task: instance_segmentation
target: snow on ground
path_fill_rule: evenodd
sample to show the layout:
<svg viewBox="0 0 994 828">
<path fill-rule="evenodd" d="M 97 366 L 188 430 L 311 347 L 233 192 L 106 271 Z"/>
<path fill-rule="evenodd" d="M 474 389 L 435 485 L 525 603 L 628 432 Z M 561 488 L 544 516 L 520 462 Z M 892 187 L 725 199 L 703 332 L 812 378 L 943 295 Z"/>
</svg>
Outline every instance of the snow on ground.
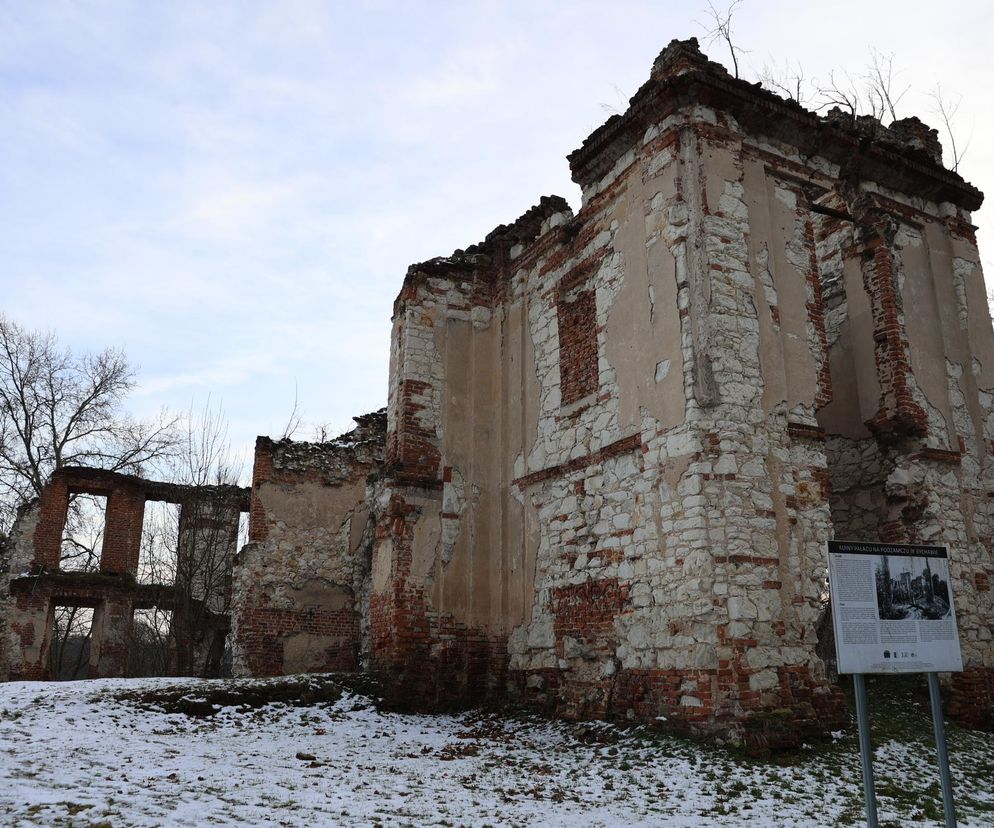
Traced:
<svg viewBox="0 0 994 828">
<path fill-rule="evenodd" d="M 758 826 L 857 825 L 862 821 L 860 770 L 853 735 L 764 762 L 723 750 L 669 737 L 649 729 L 620 729 L 604 724 L 572 724 L 478 712 L 449 716 L 380 712 L 370 699 L 329 684 L 331 678 L 297 678 L 297 684 L 310 682 L 321 691 L 295 699 L 276 693 L 288 681 L 216 682 L 169 679 L 107 680 L 67 683 L 12 683 L 0 685 L 0 824 L 22 826 L 226 825 L 653 826 L 751 825 Z M 940 824 L 937 777 L 926 734 L 884 742 L 877 752 L 881 825 Z M 957 731 L 950 741 L 962 825 L 994 825 L 994 737 Z M 225 687 L 256 694 L 251 699 L 228 698 Z"/>
</svg>

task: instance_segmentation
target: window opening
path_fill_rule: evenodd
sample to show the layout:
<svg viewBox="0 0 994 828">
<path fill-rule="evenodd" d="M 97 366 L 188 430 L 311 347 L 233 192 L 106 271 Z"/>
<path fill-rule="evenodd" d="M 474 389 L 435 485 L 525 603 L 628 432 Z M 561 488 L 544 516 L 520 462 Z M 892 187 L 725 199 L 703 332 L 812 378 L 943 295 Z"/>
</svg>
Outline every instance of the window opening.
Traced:
<svg viewBox="0 0 994 828">
<path fill-rule="evenodd" d="M 106 521 L 107 497 L 103 495 L 85 494 L 80 493 L 70 495 L 65 526 L 61 546 L 59 568 L 64 571 L 81 572 L 94 572 L 99 571 Z"/>
<path fill-rule="evenodd" d="M 134 610 L 129 652 L 128 677 L 140 677 L 163 676 L 168 674 L 170 650 L 173 646 L 172 631 L 173 612 L 169 609 L 154 607 Z"/>
<path fill-rule="evenodd" d="M 92 625 L 94 612 L 93 608 L 84 606 L 56 605 L 54 611 L 54 619 L 49 657 L 50 676 L 58 681 L 88 679 Z"/>
</svg>

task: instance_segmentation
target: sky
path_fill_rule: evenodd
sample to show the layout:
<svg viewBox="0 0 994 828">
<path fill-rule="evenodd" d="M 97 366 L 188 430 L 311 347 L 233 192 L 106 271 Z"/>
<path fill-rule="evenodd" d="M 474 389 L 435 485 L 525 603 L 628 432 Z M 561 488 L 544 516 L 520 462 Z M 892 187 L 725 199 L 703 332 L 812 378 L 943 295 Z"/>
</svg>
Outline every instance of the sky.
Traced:
<svg viewBox="0 0 994 828">
<path fill-rule="evenodd" d="M 706 1 L 420 2 L 289 0 L 215 2 L 0 0 L 0 311 L 25 327 L 55 331 L 64 344 L 82 352 L 121 346 L 140 372 L 129 406 L 137 415 L 222 405 L 234 449 L 249 458 L 256 434 L 281 434 L 296 400 L 305 423 L 298 440 L 319 422 L 335 433 L 351 428 L 351 417 L 386 405 L 391 307 L 409 265 L 476 243 L 498 224 L 510 222 L 548 193 L 580 205 L 565 157 L 644 83 L 656 54 L 673 38 L 704 37 L 709 26 Z M 954 123 L 960 144 L 970 141 L 959 171 L 982 190 L 994 193 L 994 115 L 988 107 L 994 75 L 994 4 L 987 2 L 923 2 L 855 2 L 809 3 L 744 0 L 732 19 L 744 77 L 755 81 L 766 65 L 801 67 L 809 79 L 862 75 L 874 50 L 893 57 L 897 90 L 910 87 L 897 110 L 939 127 L 931 92 L 939 82 L 948 102 L 961 101 Z M 994 275 L 994 207 L 974 214 L 987 277 Z M 723 43 L 701 44 L 710 57 L 731 65 Z"/>
</svg>

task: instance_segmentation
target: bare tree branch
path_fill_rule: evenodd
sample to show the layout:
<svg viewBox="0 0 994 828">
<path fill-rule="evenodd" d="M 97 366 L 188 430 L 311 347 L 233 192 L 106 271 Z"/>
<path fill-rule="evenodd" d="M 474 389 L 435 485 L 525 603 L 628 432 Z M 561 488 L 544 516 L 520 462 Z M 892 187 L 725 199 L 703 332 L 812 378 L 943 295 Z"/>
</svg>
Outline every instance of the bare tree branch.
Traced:
<svg viewBox="0 0 994 828">
<path fill-rule="evenodd" d="M 760 80 L 763 86 L 782 95 L 788 99 L 794 101 L 803 106 L 807 106 L 815 93 L 804 73 L 803 67 L 798 63 L 793 67 L 786 60 L 782 67 L 772 64 L 764 64 L 763 68 L 760 73 Z"/>
<path fill-rule="evenodd" d="M 962 102 L 962 94 L 953 103 L 945 96 L 938 82 L 930 94 L 934 104 L 934 112 L 941 120 L 946 134 L 949 140 L 949 146 L 952 157 L 951 171 L 957 171 L 972 141 L 973 133 L 972 129 L 964 146 L 960 150 L 956 137 L 956 131 L 954 127 L 954 122 Z"/>
<path fill-rule="evenodd" d="M 128 670 L 134 675 L 157 675 L 167 671 L 183 675 L 215 672 L 223 654 L 223 626 L 230 611 L 232 558 L 239 545 L 239 507 L 231 489 L 241 478 L 244 464 L 231 453 L 224 410 L 209 399 L 199 411 L 191 407 L 182 420 L 178 449 L 159 470 L 171 482 L 198 487 L 182 504 L 149 503 L 146 508 L 138 576 L 140 583 L 174 586 L 171 609 L 150 610 L 136 620 L 132 643 L 132 663 Z"/>
<path fill-rule="evenodd" d="M 893 122 L 898 120 L 896 108 L 910 89 L 910 85 L 906 86 L 899 92 L 895 91 L 894 53 L 886 55 L 871 47 L 871 61 L 865 77 L 868 96 L 874 99 L 881 114 L 888 114 Z"/>
<path fill-rule="evenodd" d="M 0 314 L 0 531 L 9 528 L 18 505 L 39 494 L 51 472 L 66 465 L 88 465 L 139 474 L 142 466 L 169 453 L 173 449 L 175 420 L 164 413 L 154 420 L 137 420 L 123 414 L 122 403 L 135 384 L 134 371 L 121 351 L 109 348 L 97 354 L 77 355 L 59 345 L 53 334 L 29 331 Z"/>
<path fill-rule="evenodd" d="M 853 121 L 861 115 L 868 114 L 866 101 L 857 84 L 847 72 L 843 72 L 843 80 L 838 79 L 834 70 L 829 73 L 828 84 L 820 85 L 816 80 L 816 89 L 820 99 L 816 111 L 837 107 L 848 114 Z"/>
<path fill-rule="evenodd" d="M 302 418 L 299 412 L 299 407 L 298 388 L 295 380 L 295 388 L 293 405 L 286 424 L 281 435 L 281 439 L 291 439 L 299 429 L 302 422 Z"/>
<path fill-rule="evenodd" d="M 739 78 L 739 66 L 738 55 L 748 53 L 734 44 L 732 25 L 732 20 L 736 10 L 745 0 L 732 0 L 723 11 L 716 8 L 712 0 L 708 0 L 708 14 L 710 18 L 709 24 L 699 24 L 706 29 L 705 37 L 708 43 L 719 41 L 723 41 L 729 49 L 735 77 Z"/>
</svg>

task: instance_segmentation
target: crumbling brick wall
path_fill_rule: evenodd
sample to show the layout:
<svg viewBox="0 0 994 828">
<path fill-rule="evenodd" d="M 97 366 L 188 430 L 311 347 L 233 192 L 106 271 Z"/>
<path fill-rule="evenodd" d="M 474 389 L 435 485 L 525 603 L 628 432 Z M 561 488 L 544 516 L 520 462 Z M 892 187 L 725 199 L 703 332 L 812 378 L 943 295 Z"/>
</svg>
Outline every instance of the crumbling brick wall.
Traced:
<svg viewBox="0 0 994 828">
<path fill-rule="evenodd" d="M 826 542 L 834 533 L 949 543 L 971 682 L 961 695 L 988 709 L 989 584 L 990 350 L 994 345 L 968 219 L 981 194 L 936 162 L 934 135 L 911 121 L 885 131 L 879 124 L 820 117 L 734 78 L 700 54 L 694 42 L 672 43 L 628 109 L 594 132 L 569 159 L 584 200 L 578 216 L 553 197 L 472 248 L 410 268 L 394 310 L 386 472 L 373 559 L 372 662 L 429 699 L 456 691 L 478 697 L 508 682 L 525 695 L 570 715 L 664 716 L 674 727 L 767 744 L 788 744 L 845 720 L 841 699 L 814 647 L 825 604 Z"/>
<path fill-rule="evenodd" d="M 19 671 L 22 659 L 19 654 L 21 646 L 40 647 L 43 641 L 32 634 L 27 640 L 22 637 L 20 626 L 23 622 L 11 597 L 11 582 L 30 571 L 34 557 L 33 540 L 37 527 L 40 510 L 39 502 L 35 500 L 24 505 L 20 508 L 10 535 L 0 542 L 0 681 L 9 680 L 12 671 Z"/>
<path fill-rule="evenodd" d="M 127 674 L 134 609 L 156 607 L 174 611 L 170 638 L 179 644 L 187 641 L 191 657 L 178 664 L 174 655 L 173 671 L 201 674 L 209 661 L 217 673 L 228 623 L 226 608 L 197 614 L 193 625 L 191 611 L 206 598 L 191 584 L 140 584 L 138 580 L 145 503 L 151 499 L 181 504 L 181 514 L 212 512 L 214 524 L 233 546 L 240 511 L 247 508 L 247 492 L 235 486 L 184 486 L 91 468 L 65 467 L 54 472 L 37 499 L 21 508 L 11 535 L 0 553 L 0 677 L 15 679 L 49 679 L 49 657 L 56 606 L 86 607 L 93 610 L 88 673 L 89 677 L 119 677 Z M 64 571 L 60 568 L 63 537 L 70 497 L 77 493 L 101 495 L 107 499 L 98 570 L 93 572 Z M 203 532 L 186 537 L 187 558 L 196 558 L 203 542 Z M 202 576 L 193 569 L 180 567 L 195 580 Z M 222 570 L 230 567 L 230 554 L 219 562 Z"/>
<path fill-rule="evenodd" d="M 520 409 L 535 383 L 525 303 L 497 304 L 504 286 L 494 265 L 495 254 L 532 240 L 550 220 L 560 221 L 569 209 L 562 199 L 548 199 L 510 226 L 498 228 L 482 244 L 450 257 L 412 266 L 395 306 L 390 393 L 388 404 L 389 443 L 384 488 L 377 505 L 377 535 L 372 567 L 372 667 L 389 673 L 407 696 L 425 703 L 454 703 L 503 693 L 508 632 L 525 619 L 532 600 L 532 568 L 522 559 L 519 544 L 501 544 L 501 537 L 521 538 L 529 529 L 522 504 L 509 485 L 524 466 L 518 455 L 533 414 Z M 505 401 L 517 401 L 518 410 L 505 414 Z"/>
<path fill-rule="evenodd" d="M 358 430 L 331 444 L 257 441 L 248 546 L 240 552 L 233 583 L 235 671 L 254 675 L 367 666 L 388 675 L 410 704 L 438 705 L 513 693 L 566 715 L 662 718 L 676 729 L 759 746 L 786 746 L 844 723 L 845 707 L 816 648 L 826 606 L 826 541 L 835 536 L 948 544 L 966 671 L 954 677 L 950 710 L 965 722 L 988 724 L 994 711 L 994 341 L 970 216 L 983 195 L 941 164 L 936 133 L 912 118 L 890 126 L 833 112 L 823 117 L 730 75 L 699 52 L 696 41 L 673 42 L 662 53 L 627 111 L 596 129 L 568 160 L 583 197 L 579 214 L 554 195 L 470 248 L 410 267 L 394 307 L 387 413 L 360 418 Z M 129 535 L 124 526 L 107 559 L 122 572 L 131 564 Z M 35 535 L 51 547 L 51 510 L 43 509 Z"/>
<path fill-rule="evenodd" d="M 367 492 L 367 478 L 382 462 L 385 438 L 385 411 L 357 418 L 358 428 L 329 443 L 275 442 L 261 436 L 256 444 L 248 545 L 239 552 L 233 580 L 233 671 L 239 675 L 277 675 L 300 672 L 357 669 L 364 657 L 368 632 L 369 568 L 373 528 Z"/>
<path fill-rule="evenodd" d="M 990 678 L 994 661 L 991 622 L 994 605 L 983 587 L 992 569 L 991 499 L 994 465 L 990 438 L 994 348 L 985 286 L 968 211 L 980 205 L 980 194 L 966 185 L 948 201 L 922 196 L 922 190 L 883 189 L 872 192 L 847 192 L 845 186 L 829 197 L 831 215 L 823 217 L 821 237 L 829 254 L 823 258 L 822 279 L 835 301 L 831 361 L 836 381 L 836 397 L 818 415 L 826 431 L 833 487 L 832 514 L 836 537 L 899 542 L 939 543 L 949 546 L 965 672 L 952 676 L 951 712 L 963 721 L 990 724 L 994 715 Z M 878 124 L 864 122 L 859 128 L 884 142 L 905 139 L 922 148 L 916 159 L 936 165 L 942 156 L 935 133 L 913 118 L 884 129 Z M 939 178 L 945 171 L 932 165 L 929 172 Z"/>
</svg>

